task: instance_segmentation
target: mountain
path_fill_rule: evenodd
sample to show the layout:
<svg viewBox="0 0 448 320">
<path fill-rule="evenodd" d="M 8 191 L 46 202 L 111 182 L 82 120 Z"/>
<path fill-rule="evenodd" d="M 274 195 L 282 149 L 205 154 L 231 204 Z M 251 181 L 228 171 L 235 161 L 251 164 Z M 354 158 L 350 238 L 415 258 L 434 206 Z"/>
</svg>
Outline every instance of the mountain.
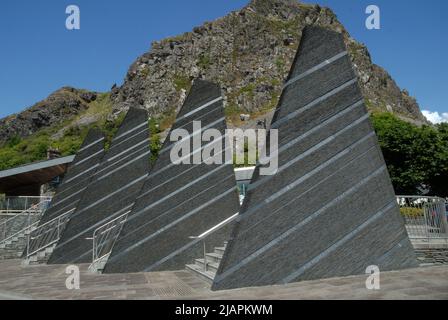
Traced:
<svg viewBox="0 0 448 320">
<path fill-rule="evenodd" d="M 31 135 L 44 128 L 56 126 L 90 108 L 89 104 L 97 99 L 97 93 L 84 90 L 80 90 L 69 87 L 63 87 L 53 93 L 45 99 L 37 103 L 19 114 L 7 117 L 0 120 L 0 142 L 8 140 L 15 136 L 26 137 Z"/>
<path fill-rule="evenodd" d="M 382 68 L 374 64 L 366 47 L 352 39 L 348 33 L 331 10 L 317 5 L 308 5 L 292 0 L 252 0 L 247 6 L 213 22 L 208 22 L 188 33 L 153 43 L 150 51 L 138 58 L 131 66 L 121 87 L 113 87 L 112 96 L 115 111 L 125 110 L 132 105 L 137 105 L 147 108 L 152 116 L 164 115 L 170 117 L 181 104 L 192 79 L 197 77 L 219 83 L 224 90 L 226 101 L 226 112 L 230 119 L 237 121 L 239 113 L 262 114 L 273 109 L 277 103 L 283 83 L 286 78 L 299 44 L 303 27 L 308 24 L 323 26 L 343 33 L 348 48 L 360 80 L 360 84 L 367 101 L 367 105 L 372 112 L 391 112 L 407 120 L 418 124 L 427 123 L 415 99 L 410 96 L 407 91 L 400 89 L 388 73 Z"/>
<path fill-rule="evenodd" d="M 32 137 L 43 130 L 51 130 L 50 140 L 59 139 L 69 129 L 94 125 L 101 121 L 105 125 L 131 106 L 140 106 L 146 108 L 152 117 L 158 121 L 162 130 L 170 126 L 188 91 L 192 79 L 200 78 L 219 83 L 225 95 L 225 108 L 229 124 L 235 126 L 243 125 L 240 120 L 240 114 L 247 113 L 256 118 L 268 117 L 276 105 L 285 79 L 301 39 L 301 32 L 305 25 L 319 25 L 343 33 L 346 42 L 360 80 L 360 85 L 366 98 L 366 104 L 371 112 L 390 112 L 407 121 L 417 124 L 428 123 L 422 114 L 416 101 L 406 90 L 401 90 L 386 71 L 373 63 L 366 47 L 352 39 L 331 9 L 297 2 L 293 0 L 252 0 L 247 6 L 212 22 L 207 22 L 184 34 L 152 43 L 150 51 L 139 57 L 130 67 L 122 86 L 114 86 L 109 93 L 101 94 L 101 102 L 97 103 L 98 93 L 66 87 L 57 91 L 44 100 L 20 113 L 0 120 L 0 144 L 16 137 Z"/>
</svg>

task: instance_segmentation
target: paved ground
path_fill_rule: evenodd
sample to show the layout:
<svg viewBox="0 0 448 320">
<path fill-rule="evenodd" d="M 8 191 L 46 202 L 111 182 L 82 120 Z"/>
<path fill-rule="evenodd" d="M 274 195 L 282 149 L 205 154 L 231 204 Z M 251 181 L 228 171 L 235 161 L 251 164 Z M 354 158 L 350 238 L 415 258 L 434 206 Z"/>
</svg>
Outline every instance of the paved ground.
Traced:
<svg viewBox="0 0 448 320">
<path fill-rule="evenodd" d="M 275 286 L 256 288 L 249 288 L 218 292 L 211 292 L 208 284 L 186 271 L 106 275 L 89 274 L 86 265 L 81 265 L 81 290 L 67 290 L 65 284 L 66 279 L 65 266 L 35 266 L 21 267 L 21 260 L 0 261 L 0 299 L 117 299 L 253 299 L 257 300 L 270 299 L 410 299 L 414 300 L 429 299 L 448 299 L 448 266 L 435 266 L 396 272 L 381 273 L 381 291 L 370 291 L 365 288 L 366 276 L 360 276 L 304 282 L 280 286 Z"/>
</svg>

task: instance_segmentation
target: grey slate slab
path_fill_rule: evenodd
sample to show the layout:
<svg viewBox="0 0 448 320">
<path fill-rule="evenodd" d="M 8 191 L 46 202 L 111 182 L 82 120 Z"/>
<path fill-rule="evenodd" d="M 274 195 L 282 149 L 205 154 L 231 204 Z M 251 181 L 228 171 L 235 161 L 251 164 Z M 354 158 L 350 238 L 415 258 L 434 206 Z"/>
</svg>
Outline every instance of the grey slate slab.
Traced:
<svg viewBox="0 0 448 320">
<path fill-rule="evenodd" d="M 77 208 L 79 202 L 92 179 L 104 155 L 104 137 L 101 131 L 97 129 L 93 129 L 89 131 L 73 161 L 69 166 L 67 171 L 52 200 L 49 207 L 45 212 L 39 223 L 40 226 L 58 217 L 71 212 Z M 30 242 L 30 253 L 46 244 L 44 239 L 39 238 Z"/>
<path fill-rule="evenodd" d="M 239 206 L 235 177 L 232 164 L 187 164 L 173 165 L 170 155 L 175 142 L 170 141 L 170 133 L 149 176 L 115 245 L 103 273 L 119 273 L 145 271 L 159 271 L 184 269 L 186 264 L 191 263 L 203 254 L 203 245 L 201 241 L 189 238 L 201 234 L 238 212 Z M 213 128 L 223 134 L 226 127 L 220 88 L 216 85 L 205 81 L 196 80 L 183 106 L 171 131 L 182 128 L 192 134 L 193 121 L 201 121 L 202 130 L 199 136 L 200 137 L 205 128 Z M 231 229 L 229 225 L 205 239 L 209 249 L 222 243 L 228 238 Z M 202 141 L 200 146 L 204 147 L 207 143 Z M 223 139 L 221 144 L 224 149 L 224 139 Z M 191 151 L 194 150 L 191 141 Z"/>
<path fill-rule="evenodd" d="M 87 263 L 92 262 L 92 238 L 94 230 L 115 218 L 131 210 L 133 204 L 149 171 L 149 159 L 150 155 L 149 142 L 148 116 L 145 110 L 132 107 L 128 112 L 119 129 L 112 141 L 111 146 L 103 158 L 93 178 L 90 182 L 69 222 L 64 230 L 63 234 L 49 260 L 48 264 L 75 263 Z"/>
<path fill-rule="evenodd" d="M 406 233 L 403 219 L 400 214 L 385 163 L 372 126 L 341 34 L 318 27 L 306 27 L 300 46 L 274 117 L 272 127 L 279 129 L 279 170 L 274 176 L 260 176 L 260 164 L 256 169 L 212 288 L 218 290 L 280 284 L 308 280 L 360 274 L 365 274 L 367 266 L 376 265 L 383 271 L 408 268 L 417 266 L 414 251 Z"/>
</svg>

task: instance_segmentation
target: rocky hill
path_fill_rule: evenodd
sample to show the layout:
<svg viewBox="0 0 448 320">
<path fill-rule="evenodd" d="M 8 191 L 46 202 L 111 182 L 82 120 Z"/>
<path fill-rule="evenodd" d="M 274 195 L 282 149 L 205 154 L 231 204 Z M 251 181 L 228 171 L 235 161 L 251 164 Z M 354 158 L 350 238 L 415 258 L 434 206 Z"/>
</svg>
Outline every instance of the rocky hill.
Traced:
<svg viewBox="0 0 448 320">
<path fill-rule="evenodd" d="M 127 109 L 130 105 L 138 105 L 146 108 L 154 116 L 162 114 L 172 116 L 180 105 L 192 79 L 197 77 L 209 80 L 220 84 L 225 94 L 227 114 L 230 120 L 239 118 L 234 116 L 241 113 L 262 114 L 275 108 L 281 91 L 282 84 L 287 75 L 299 44 L 303 27 L 309 24 L 323 26 L 343 33 L 353 61 L 369 108 L 373 112 L 378 111 L 391 112 L 405 119 L 419 124 L 426 123 L 417 103 L 405 90 L 401 90 L 386 71 L 373 63 L 366 47 L 352 39 L 331 10 L 317 5 L 306 5 L 293 0 L 252 0 L 247 6 L 213 22 L 208 22 L 188 33 L 153 43 L 150 51 L 137 59 L 131 66 L 121 87 L 113 87 L 112 94 L 115 112 Z"/>
<path fill-rule="evenodd" d="M 98 94 L 85 90 L 80 90 L 69 87 L 63 87 L 55 92 L 45 99 L 37 103 L 19 114 L 10 116 L 0 120 L 0 142 L 8 140 L 15 136 L 26 137 L 31 135 L 44 128 L 59 125 L 88 109 L 91 102 L 96 100 Z"/>
<path fill-rule="evenodd" d="M 122 86 L 111 88 L 110 101 L 102 101 L 95 109 L 89 110 L 98 93 L 70 88 L 62 88 L 47 98 L 21 113 L 0 120 L 0 144 L 16 136 L 27 137 L 43 129 L 63 125 L 59 132 L 75 125 L 92 125 L 97 119 L 95 112 L 105 113 L 98 106 L 110 105 L 114 117 L 131 106 L 140 106 L 146 108 L 152 116 L 160 121 L 162 129 L 169 127 L 182 103 L 193 79 L 197 77 L 220 83 L 225 95 L 225 107 L 230 125 L 239 125 L 239 114 L 246 113 L 262 118 L 275 108 L 285 79 L 299 44 L 303 27 L 309 24 L 323 26 L 343 33 L 353 61 L 369 108 L 373 112 L 391 112 L 408 121 L 419 124 L 426 123 L 417 103 L 405 90 L 401 90 L 386 71 L 373 63 L 366 47 L 352 39 L 331 10 L 317 5 L 308 5 L 292 0 L 252 0 L 247 6 L 212 22 L 207 22 L 189 32 L 153 43 L 149 52 L 142 55 L 131 65 Z"/>
</svg>

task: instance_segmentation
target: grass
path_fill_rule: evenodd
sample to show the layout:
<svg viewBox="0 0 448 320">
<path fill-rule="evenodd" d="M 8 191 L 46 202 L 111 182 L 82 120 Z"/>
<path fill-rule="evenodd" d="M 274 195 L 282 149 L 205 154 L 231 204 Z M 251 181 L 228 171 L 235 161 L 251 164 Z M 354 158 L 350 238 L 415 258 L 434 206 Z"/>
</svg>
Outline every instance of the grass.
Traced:
<svg viewBox="0 0 448 320">
<path fill-rule="evenodd" d="M 156 161 L 158 157 L 158 155 L 162 147 L 162 144 L 160 138 L 160 125 L 157 119 L 155 118 L 150 118 L 148 121 L 149 128 L 150 134 L 150 138 L 149 140 L 151 153 L 150 160 L 150 164 L 153 165 Z"/>
<path fill-rule="evenodd" d="M 172 126 L 176 119 L 176 108 L 170 108 L 172 109 L 162 114 L 158 121 L 159 121 L 160 130 L 161 132 L 166 130 L 170 128 Z"/>
<path fill-rule="evenodd" d="M 248 96 L 249 98 L 253 98 L 255 94 L 256 84 L 252 83 L 249 83 L 249 84 L 245 86 L 240 89 L 240 94 Z"/>
<path fill-rule="evenodd" d="M 207 54 L 201 54 L 199 58 L 198 63 L 197 62 L 198 67 L 204 70 L 208 69 L 211 66 L 212 62 L 211 57 Z"/>
<path fill-rule="evenodd" d="M 107 117 L 110 113 L 112 109 L 112 105 L 109 94 L 98 94 L 97 99 L 89 104 L 89 108 L 81 114 L 66 120 L 62 123 L 53 127 L 43 129 L 28 137 L 22 138 L 15 136 L 5 143 L 0 149 L 0 170 L 4 170 L 25 164 L 46 159 L 47 155 L 47 150 L 51 148 L 59 150 L 62 156 L 66 156 L 74 154 L 78 151 L 89 130 L 95 126 L 105 131 L 107 144 L 108 146 L 112 137 L 116 131 L 125 114 L 119 116 L 115 121 L 108 121 Z M 86 125 L 80 125 L 76 124 L 83 118 L 92 116 L 96 118 L 93 123 Z"/>
<path fill-rule="evenodd" d="M 191 86 L 191 81 L 189 77 L 184 75 L 175 75 L 173 81 L 174 86 L 176 90 L 177 91 L 179 92 L 183 90 L 189 91 L 189 90 Z"/>
<path fill-rule="evenodd" d="M 278 71 L 283 72 L 285 67 L 285 63 L 284 59 L 283 59 L 279 57 L 279 58 L 276 59 L 275 63 L 277 67 Z"/>
</svg>

